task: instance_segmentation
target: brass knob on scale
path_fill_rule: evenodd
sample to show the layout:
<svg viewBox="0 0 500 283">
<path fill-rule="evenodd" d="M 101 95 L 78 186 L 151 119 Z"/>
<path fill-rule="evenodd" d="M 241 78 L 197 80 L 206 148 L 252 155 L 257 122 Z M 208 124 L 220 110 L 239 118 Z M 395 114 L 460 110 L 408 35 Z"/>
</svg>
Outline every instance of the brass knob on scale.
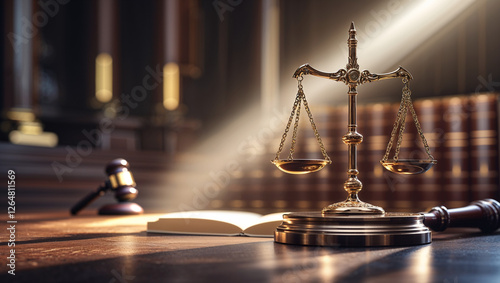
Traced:
<svg viewBox="0 0 500 283">
<path fill-rule="evenodd" d="M 443 207 L 436 207 L 428 213 L 395 213 L 387 212 L 382 208 L 361 201 L 358 196 L 363 186 L 358 177 L 360 173 L 357 168 L 357 146 L 363 142 L 363 136 L 357 132 L 357 85 L 394 78 L 401 78 L 404 84 L 401 103 L 385 154 L 381 161 L 384 168 L 394 173 L 407 175 L 424 173 L 437 163 L 431 153 L 412 104 L 409 82 L 413 77 L 403 66 L 390 73 L 374 74 L 367 70 L 360 72 L 356 54 L 357 42 L 354 23 L 351 23 L 348 40 L 349 56 L 346 68 L 333 73 L 328 73 L 317 70 L 307 64 L 300 66 L 292 76 L 298 80 L 298 92 L 292 110 L 273 163 L 282 171 L 292 174 L 306 174 L 318 171 L 332 162 L 326 151 L 315 124 L 303 90 L 302 81 L 306 74 L 345 83 L 348 87 L 348 119 L 347 132 L 341 139 L 348 147 L 348 158 L 347 179 L 344 183 L 344 188 L 349 195 L 345 201 L 331 204 L 319 211 L 307 212 L 294 212 L 284 215 L 282 223 L 275 232 L 275 242 L 286 244 L 331 246 L 390 246 L 426 244 L 431 242 L 431 233 L 428 227 L 437 230 L 455 226 L 464 226 L 481 221 L 483 231 L 493 231 L 498 228 L 500 209 L 498 202 L 491 200 L 476 202 L 472 206 L 459 210 L 448 210 Z M 324 159 L 294 159 L 293 155 L 297 138 L 297 130 L 302 102 L 308 115 L 310 122 Z M 405 120 L 409 110 L 429 159 L 399 159 L 399 151 L 405 128 Z M 292 124 L 294 122 L 290 151 L 287 159 L 279 159 Z M 389 159 L 389 155 L 397 136 L 394 158 Z"/>
</svg>

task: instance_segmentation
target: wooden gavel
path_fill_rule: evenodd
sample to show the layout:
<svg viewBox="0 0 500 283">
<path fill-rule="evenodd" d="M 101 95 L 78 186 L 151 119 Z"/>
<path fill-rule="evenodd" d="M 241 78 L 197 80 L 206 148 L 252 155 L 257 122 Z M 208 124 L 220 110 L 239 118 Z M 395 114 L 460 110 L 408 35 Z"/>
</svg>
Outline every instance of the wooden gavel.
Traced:
<svg viewBox="0 0 500 283">
<path fill-rule="evenodd" d="M 100 185 L 96 191 L 89 194 L 72 207 L 70 211 L 72 215 L 76 215 L 80 211 L 96 199 L 104 194 L 109 190 L 115 191 L 115 197 L 119 203 L 106 205 L 100 208 L 99 214 L 116 215 L 141 214 L 144 210 L 138 205 L 129 201 L 135 199 L 138 193 L 134 179 L 129 169 L 129 163 L 124 159 L 119 158 L 112 161 L 107 165 L 105 170 L 108 178 L 104 183 Z"/>
<path fill-rule="evenodd" d="M 491 233 L 497 230 L 500 226 L 500 203 L 493 199 L 487 199 L 483 200 L 475 201 L 468 206 L 459 208 L 449 209 L 443 206 L 434 207 L 428 212 L 423 214 L 424 216 L 424 225 L 434 231 L 443 231 L 450 227 L 473 227 L 478 228 L 485 233 Z"/>
</svg>

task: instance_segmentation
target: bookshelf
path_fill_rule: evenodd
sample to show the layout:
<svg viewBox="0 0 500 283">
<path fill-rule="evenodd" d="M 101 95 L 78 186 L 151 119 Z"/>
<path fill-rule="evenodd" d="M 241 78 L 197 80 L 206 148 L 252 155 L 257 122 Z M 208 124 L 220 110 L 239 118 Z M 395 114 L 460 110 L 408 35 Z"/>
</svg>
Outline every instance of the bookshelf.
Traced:
<svg viewBox="0 0 500 283">
<path fill-rule="evenodd" d="M 425 174 L 403 177 L 384 170 L 379 162 L 384 153 L 397 109 L 400 105 L 395 103 L 371 104 L 364 105 L 358 109 L 360 124 L 360 132 L 365 138 L 360 150 L 359 163 L 363 188 L 360 195 L 363 200 L 383 207 L 388 211 L 423 211 L 433 206 L 443 204 L 450 208 L 464 206 L 476 199 L 495 198 L 499 197 L 498 117 L 497 105 L 499 96 L 496 92 L 477 95 L 464 95 L 414 100 L 415 109 L 432 152 L 439 163 Z M 338 172 L 338 168 L 344 168 L 348 162 L 344 144 L 337 137 L 344 134 L 346 107 L 319 107 L 312 109 L 329 155 L 334 157 L 334 162 L 317 173 L 298 176 L 273 172 L 273 168 L 269 168 L 269 161 L 273 156 L 273 142 L 267 152 L 261 154 L 249 168 L 265 168 L 262 175 L 244 172 L 246 178 L 235 180 L 228 186 L 233 196 L 235 190 L 250 191 L 241 195 L 249 197 L 239 209 L 246 210 L 256 210 L 250 203 L 259 203 L 258 212 L 288 210 L 300 211 L 317 209 L 330 202 L 344 199 L 344 192 L 341 185 L 345 175 Z M 421 145 L 417 141 L 418 137 L 411 120 L 409 117 L 400 155 L 415 158 L 426 155 Z M 312 140 L 311 128 L 307 125 L 299 127 L 299 142 L 296 152 L 297 156 L 312 158 L 319 153 L 317 146 Z M 223 199 L 231 196 L 222 194 Z M 231 202 L 227 198 L 224 203 Z"/>
</svg>

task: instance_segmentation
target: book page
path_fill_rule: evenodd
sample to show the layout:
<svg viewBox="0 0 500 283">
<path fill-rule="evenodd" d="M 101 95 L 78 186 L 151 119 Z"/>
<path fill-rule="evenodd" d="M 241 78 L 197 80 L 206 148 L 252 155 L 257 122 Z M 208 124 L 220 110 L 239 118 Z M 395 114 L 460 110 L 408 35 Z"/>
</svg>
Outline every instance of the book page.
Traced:
<svg viewBox="0 0 500 283">
<path fill-rule="evenodd" d="M 155 222 L 148 222 L 148 226 L 147 231 L 149 232 L 193 234 L 226 235 L 235 235 L 239 234 L 243 231 L 243 227 L 247 227 L 256 222 L 263 216 L 257 213 L 233 211 L 207 210 L 205 211 L 191 211 L 171 213 L 162 216 Z"/>
<path fill-rule="evenodd" d="M 285 214 L 288 212 L 280 212 L 278 213 L 274 213 L 263 216 L 259 218 L 257 222 L 249 226 L 244 229 L 244 234 L 249 236 L 266 237 L 274 237 L 274 232 L 278 226 L 282 223 L 283 218 L 283 214 Z"/>
</svg>

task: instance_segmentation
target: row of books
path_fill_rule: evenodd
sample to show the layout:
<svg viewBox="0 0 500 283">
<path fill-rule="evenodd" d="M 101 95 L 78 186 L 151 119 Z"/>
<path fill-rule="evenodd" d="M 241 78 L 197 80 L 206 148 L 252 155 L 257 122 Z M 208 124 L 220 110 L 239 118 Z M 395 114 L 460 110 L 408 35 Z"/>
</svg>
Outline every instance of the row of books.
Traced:
<svg viewBox="0 0 500 283">
<path fill-rule="evenodd" d="M 364 186 L 359 195 L 362 200 L 382 207 L 389 211 L 422 211 L 436 205 L 455 207 L 466 205 L 473 200 L 487 198 L 498 198 L 500 194 L 499 184 L 498 95 L 494 93 L 416 100 L 414 106 L 432 155 L 439 162 L 430 171 L 419 175 L 399 175 L 386 171 L 379 163 L 385 153 L 400 103 L 374 104 L 359 106 L 357 110 L 358 130 L 364 137 L 364 141 L 358 147 L 358 176 Z M 251 161 L 242 163 L 241 174 L 231 180 L 224 193 L 212 201 L 210 208 L 248 210 L 264 212 L 284 210 L 317 210 L 328 204 L 344 200 L 347 195 L 342 186 L 347 177 L 347 147 L 341 140 L 347 129 L 347 107 L 323 107 L 312 109 L 315 122 L 327 151 L 333 163 L 319 172 L 302 175 L 290 175 L 281 172 L 269 162 L 277 150 L 282 133 L 277 131 L 275 139 L 266 144 L 267 150 Z M 321 152 L 306 115 L 301 118 L 294 158 L 322 158 Z M 428 159 L 411 115 L 408 114 L 399 158 Z M 288 157 L 288 148 L 284 147 L 281 158 Z M 395 140 L 390 157 L 394 154 Z"/>
</svg>

